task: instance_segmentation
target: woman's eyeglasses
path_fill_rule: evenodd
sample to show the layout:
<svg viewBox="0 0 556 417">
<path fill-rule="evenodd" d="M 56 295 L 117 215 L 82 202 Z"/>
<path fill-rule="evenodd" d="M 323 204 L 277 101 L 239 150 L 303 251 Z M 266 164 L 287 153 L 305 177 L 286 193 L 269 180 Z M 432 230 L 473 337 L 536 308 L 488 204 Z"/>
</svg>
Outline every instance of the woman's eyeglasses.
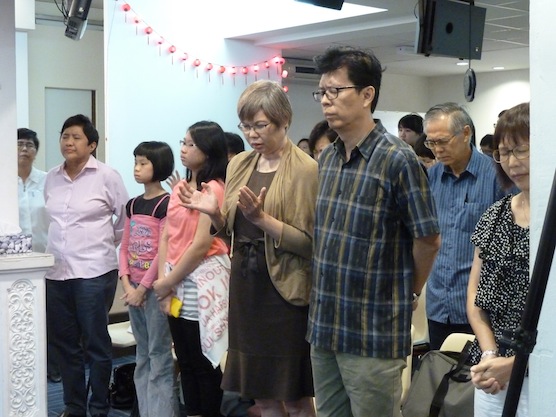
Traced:
<svg viewBox="0 0 556 417">
<path fill-rule="evenodd" d="M 510 150 L 505 148 L 499 149 L 494 150 L 492 154 L 493 158 L 497 163 L 506 162 L 513 153 L 514 157 L 520 160 L 528 158 L 530 153 L 530 149 L 529 145 L 520 145 Z"/>
</svg>

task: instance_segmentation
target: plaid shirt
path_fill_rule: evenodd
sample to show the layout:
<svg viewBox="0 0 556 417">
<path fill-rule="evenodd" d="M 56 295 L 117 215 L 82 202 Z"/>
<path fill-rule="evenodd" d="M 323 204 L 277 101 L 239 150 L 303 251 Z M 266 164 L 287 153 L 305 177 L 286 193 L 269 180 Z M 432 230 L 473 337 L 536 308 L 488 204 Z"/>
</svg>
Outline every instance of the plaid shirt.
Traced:
<svg viewBox="0 0 556 417">
<path fill-rule="evenodd" d="M 412 149 L 399 139 L 386 131 L 378 120 L 377 127 L 352 150 L 350 160 L 346 163 L 344 143 L 339 139 L 320 156 L 319 187 L 316 210 L 314 243 L 313 284 L 310 302 L 309 323 L 307 340 L 320 348 L 362 356 L 382 358 L 405 358 L 411 350 L 410 329 L 412 311 L 413 265 L 412 249 L 413 239 L 435 234 L 439 231 L 433 202 L 426 175 Z"/>
</svg>

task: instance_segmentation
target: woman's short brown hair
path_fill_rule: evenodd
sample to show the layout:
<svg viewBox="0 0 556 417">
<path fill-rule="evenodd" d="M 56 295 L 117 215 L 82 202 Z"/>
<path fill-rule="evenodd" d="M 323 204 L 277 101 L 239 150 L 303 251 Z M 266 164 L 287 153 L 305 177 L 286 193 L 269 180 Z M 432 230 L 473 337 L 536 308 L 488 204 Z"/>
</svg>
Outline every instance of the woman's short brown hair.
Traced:
<svg viewBox="0 0 556 417">
<path fill-rule="evenodd" d="M 287 127 L 291 126 L 293 112 L 288 97 L 282 88 L 277 82 L 266 80 L 260 80 L 251 84 L 244 90 L 239 99 L 237 106 L 237 113 L 240 121 L 252 120 L 259 111 L 262 111 L 269 119 L 274 124 L 278 126 L 286 125 Z"/>
</svg>

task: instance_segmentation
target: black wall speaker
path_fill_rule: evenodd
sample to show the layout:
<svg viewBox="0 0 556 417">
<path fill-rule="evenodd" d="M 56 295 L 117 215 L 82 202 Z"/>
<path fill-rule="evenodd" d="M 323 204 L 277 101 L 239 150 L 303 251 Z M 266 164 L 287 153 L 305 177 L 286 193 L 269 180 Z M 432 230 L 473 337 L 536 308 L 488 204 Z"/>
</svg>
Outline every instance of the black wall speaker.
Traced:
<svg viewBox="0 0 556 417">
<path fill-rule="evenodd" d="M 421 33 L 419 37 L 419 43 L 417 52 L 427 55 L 446 56 L 464 59 L 481 59 L 486 12 L 485 8 L 472 5 L 466 2 L 447 0 L 426 0 L 425 13 L 421 20 Z"/>
<path fill-rule="evenodd" d="M 343 6 L 344 0 L 297 0 L 298 2 L 302 2 L 312 4 L 317 6 L 329 8 L 339 10 L 341 10 L 342 6 Z"/>
</svg>

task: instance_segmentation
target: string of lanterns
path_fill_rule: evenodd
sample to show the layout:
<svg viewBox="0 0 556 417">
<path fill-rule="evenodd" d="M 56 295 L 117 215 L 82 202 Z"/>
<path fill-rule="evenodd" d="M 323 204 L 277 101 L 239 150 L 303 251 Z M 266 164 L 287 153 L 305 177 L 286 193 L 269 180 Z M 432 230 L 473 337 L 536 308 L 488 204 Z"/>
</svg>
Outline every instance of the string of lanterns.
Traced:
<svg viewBox="0 0 556 417">
<path fill-rule="evenodd" d="M 262 71 L 267 71 L 267 77 L 270 78 L 270 71 L 274 67 L 278 75 L 282 78 L 287 78 L 288 74 L 287 70 L 282 68 L 285 63 L 285 59 L 278 55 L 264 61 L 249 65 L 226 65 L 213 63 L 209 60 L 202 60 L 199 58 L 190 59 L 190 55 L 186 51 L 167 40 L 135 12 L 129 3 L 124 3 L 120 8 L 125 14 L 125 22 L 130 23 L 135 25 L 136 35 L 142 34 L 147 36 L 147 44 L 150 45 L 153 40 L 159 49 L 159 56 L 164 52 L 171 56 L 172 65 L 176 61 L 182 63 L 185 71 L 188 65 L 192 68 L 196 70 L 198 75 L 199 70 L 206 72 L 210 83 L 211 72 L 220 75 L 222 83 L 224 82 L 224 75 L 230 75 L 235 85 L 235 79 L 238 74 L 244 75 L 246 84 L 248 75 L 253 74 L 256 82 Z M 284 91 L 288 92 L 288 86 L 283 86 Z"/>
</svg>

